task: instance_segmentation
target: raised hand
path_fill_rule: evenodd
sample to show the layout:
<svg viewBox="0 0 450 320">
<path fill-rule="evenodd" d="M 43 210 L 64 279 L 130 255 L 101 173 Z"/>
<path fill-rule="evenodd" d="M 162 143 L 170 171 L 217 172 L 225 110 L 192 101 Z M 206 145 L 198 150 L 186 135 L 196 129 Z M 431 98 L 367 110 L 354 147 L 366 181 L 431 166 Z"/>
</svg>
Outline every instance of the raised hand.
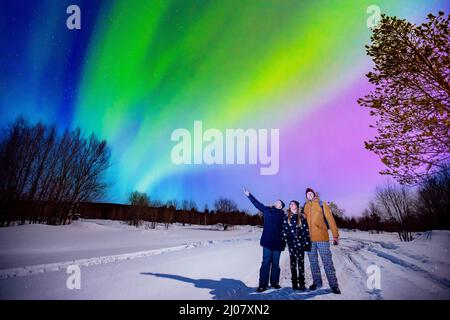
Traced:
<svg viewBox="0 0 450 320">
<path fill-rule="evenodd" d="M 244 188 L 243 186 L 243 191 L 246 196 L 248 197 L 250 194 L 250 193 L 245 186 Z"/>
</svg>

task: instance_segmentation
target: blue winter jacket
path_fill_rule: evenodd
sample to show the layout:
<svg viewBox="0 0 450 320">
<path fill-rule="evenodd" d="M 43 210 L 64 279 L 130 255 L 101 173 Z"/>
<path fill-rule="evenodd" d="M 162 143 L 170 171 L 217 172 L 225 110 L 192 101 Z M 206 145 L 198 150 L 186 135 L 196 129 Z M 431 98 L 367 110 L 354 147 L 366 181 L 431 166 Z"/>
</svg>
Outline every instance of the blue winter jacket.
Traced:
<svg viewBox="0 0 450 320">
<path fill-rule="evenodd" d="M 282 231 L 284 212 L 282 209 L 277 209 L 273 207 L 266 206 L 261 203 L 251 194 L 248 197 L 255 207 L 263 213 L 264 224 L 263 225 L 263 232 L 260 241 L 260 245 L 269 249 L 273 251 L 283 251 L 285 248 L 285 244 L 282 238 Z"/>
</svg>

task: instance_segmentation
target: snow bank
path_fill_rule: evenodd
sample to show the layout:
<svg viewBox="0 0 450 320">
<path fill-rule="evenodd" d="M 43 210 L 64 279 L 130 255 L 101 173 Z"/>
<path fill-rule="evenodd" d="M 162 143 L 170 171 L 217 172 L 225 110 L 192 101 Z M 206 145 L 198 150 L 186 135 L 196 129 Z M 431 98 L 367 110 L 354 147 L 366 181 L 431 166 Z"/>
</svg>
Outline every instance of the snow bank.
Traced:
<svg viewBox="0 0 450 320">
<path fill-rule="evenodd" d="M 182 245 L 166 248 L 136 252 L 124 254 L 105 256 L 61 262 L 22 267 L 0 270 L 0 278 L 3 278 L 32 275 L 50 271 L 55 271 L 66 270 L 69 266 L 74 265 L 82 266 L 86 267 L 90 266 L 140 258 L 148 257 L 165 253 L 188 249 L 196 248 L 202 246 L 212 245 L 222 243 L 230 243 L 246 241 L 254 241 L 254 238 L 249 238 L 247 239 L 212 240 L 200 242 L 190 243 Z"/>
<path fill-rule="evenodd" d="M 178 224 L 171 225 L 167 231 L 161 224 L 155 229 L 136 228 L 120 221 L 104 220 L 79 220 L 70 225 L 62 226 L 38 225 L 40 224 L 16 226 L 5 228 L 0 228 L 0 269 L 10 269 L 28 266 L 43 265 L 65 261 L 71 261 L 89 258 L 96 259 L 97 257 L 110 256 L 168 248 L 203 242 L 212 240 L 216 241 L 234 239 L 245 239 L 251 237 L 258 238 L 261 232 L 261 228 L 246 226 L 237 226 L 228 231 L 222 231 L 213 226 L 188 225 L 182 226 Z"/>
</svg>

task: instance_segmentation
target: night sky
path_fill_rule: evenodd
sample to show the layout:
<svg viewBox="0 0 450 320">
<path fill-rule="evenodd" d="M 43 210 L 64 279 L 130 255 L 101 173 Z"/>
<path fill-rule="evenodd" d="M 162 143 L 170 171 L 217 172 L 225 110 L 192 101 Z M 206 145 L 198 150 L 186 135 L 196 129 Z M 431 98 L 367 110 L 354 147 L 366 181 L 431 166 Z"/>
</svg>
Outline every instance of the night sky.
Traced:
<svg viewBox="0 0 450 320">
<path fill-rule="evenodd" d="M 60 129 L 80 127 L 85 133 L 93 132 L 109 142 L 112 152 L 112 164 L 107 177 L 111 185 L 104 201 L 125 202 L 129 191 L 146 191 L 153 200 L 192 199 L 202 208 L 205 203 L 212 207 L 213 201 L 220 196 L 232 198 L 243 208 L 254 210 L 242 194 L 242 186 L 247 186 L 261 201 L 269 203 L 278 198 L 303 200 L 305 187 L 317 188 L 324 200 L 336 202 L 351 215 L 359 215 L 372 195 L 376 185 L 386 179 L 377 173 L 383 168 L 378 158 L 364 148 L 363 142 L 376 132 L 368 127 L 375 122 L 356 101 L 371 90 L 365 75 L 373 66 L 363 47 L 368 44 L 371 32 L 366 23 L 369 16 L 365 9 L 375 3 L 385 13 L 421 23 L 427 14 L 448 11 L 448 1 L 323 1 L 227 0 L 141 1 L 4 1 L 0 2 L 0 126 L 23 114 L 33 122 L 56 123 Z M 201 120 L 205 129 L 216 128 L 223 131 L 228 128 L 276 128 L 280 130 L 280 167 L 277 175 L 260 176 L 260 165 L 191 165 L 177 166 L 171 162 L 170 155 L 174 143 L 170 139 L 172 131 L 178 128 L 192 129 L 194 120 Z M 81 30 L 68 30 L 66 8 L 73 3 L 81 8 Z"/>
</svg>

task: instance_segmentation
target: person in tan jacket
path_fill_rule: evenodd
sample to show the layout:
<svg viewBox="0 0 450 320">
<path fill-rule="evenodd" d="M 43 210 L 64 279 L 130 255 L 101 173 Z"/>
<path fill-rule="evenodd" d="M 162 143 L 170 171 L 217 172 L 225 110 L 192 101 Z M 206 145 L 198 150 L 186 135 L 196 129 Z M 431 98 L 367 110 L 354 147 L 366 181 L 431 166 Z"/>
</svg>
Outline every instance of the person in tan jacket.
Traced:
<svg viewBox="0 0 450 320">
<path fill-rule="evenodd" d="M 314 190 L 310 188 L 305 191 L 306 197 L 306 201 L 303 208 L 304 214 L 308 223 L 311 241 L 311 251 L 308 252 L 308 257 L 310 262 L 310 266 L 313 279 L 313 283 L 309 288 L 310 290 L 314 290 L 322 286 L 322 279 L 318 259 L 318 255 L 320 255 L 330 287 L 335 294 L 340 294 L 339 288 L 332 259 L 328 229 L 331 230 L 333 237 L 333 242 L 336 246 L 338 243 L 339 233 L 331 211 L 329 207 L 326 203 L 322 203 Z"/>
</svg>

